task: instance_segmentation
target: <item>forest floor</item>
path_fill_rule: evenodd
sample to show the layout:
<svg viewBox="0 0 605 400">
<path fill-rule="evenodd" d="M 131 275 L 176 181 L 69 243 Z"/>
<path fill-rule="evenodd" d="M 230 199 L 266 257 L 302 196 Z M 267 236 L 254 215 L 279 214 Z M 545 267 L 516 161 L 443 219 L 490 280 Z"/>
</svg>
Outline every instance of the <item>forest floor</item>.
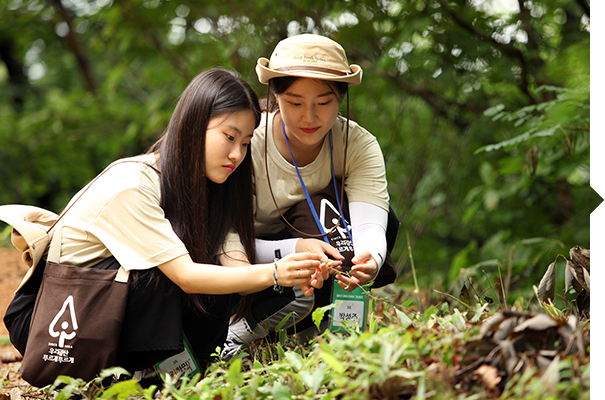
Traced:
<svg viewBox="0 0 605 400">
<path fill-rule="evenodd" d="M 0 400 L 17 400 L 22 397 L 34 398 L 38 396 L 32 393 L 34 388 L 23 380 L 20 375 L 21 355 L 10 343 L 8 339 L 8 332 L 5 327 L 3 321 L 0 321 Z M 0 315 L 3 317 L 16 289 L 27 271 L 27 267 L 20 261 L 21 253 L 13 249 L 0 248 Z"/>
<path fill-rule="evenodd" d="M 570 339 L 575 344 L 573 353 L 571 345 L 557 351 L 554 358 L 552 349 L 558 349 L 553 341 L 569 330 L 568 324 L 558 319 L 554 327 L 550 318 L 546 324 L 543 319 L 526 320 L 525 313 L 517 313 L 515 318 L 507 319 L 511 324 L 528 325 L 532 321 L 531 327 L 516 332 L 514 340 L 518 344 L 527 344 L 514 351 L 515 357 L 523 362 L 526 368 L 513 374 L 515 379 L 521 379 L 519 387 L 509 398 L 518 398 L 519 393 L 529 390 L 536 396 L 549 393 L 557 396 L 572 393 L 577 394 L 568 398 L 585 399 L 590 392 L 590 354 L 588 350 L 590 343 L 590 328 L 580 330 Z M 480 378 L 489 398 L 497 398 L 502 392 L 505 382 L 500 379 L 505 373 L 504 369 L 498 370 L 496 366 L 502 367 L 498 361 L 499 357 L 510 358 L 511 354 L 504 355 L 503 351 L 490 347 L 496 345 L 488 341 L 488 355 L 483 354 L 487 342 L 472 340 L 465 344 L 460 343 L 461 336 L 454 336 L 440 328 L 441 324 L 454 327 L 453 322 L 462 319 L 464 323 L 459 329 L 460 335 L 472 326 L 461 317 L 456 308 L 458 315 L 454 320 L 450 314 L 428 320 L 438 323 L 427 323 L 424 317 L 413 321 L 408 318 L 414 329 L 400 328 L 407 333 L 400 337 L 399 346 L 411 339 L 409 346 L 413 349 L 412 338 L 417 336 L 423 350 L 416 350 L 418 356 L 410 358 L 410 368 L 421 368 L 426 365 L 426 371 L 433 371 L 426 376 L 430 378 L 434 371 L 447 371 L 437 382 L 447 385 L 454 374 L 452 365 L 455 363 L 466 372 L 455 382 L 468 382 L 469 398 L 487 398 L 476 397 L 477 391 L 471 389 L 470 383 L 478 384 Z M 30 385 L 22 379 L 20 372 L 22 357 L 10 343 L 5 325 L 0 319 L 0 400 L 41 400 L 49 398 L 44 392 Z M 0 248 L 0 312 L 3 317 L 15 291 L 27 270 L 20 259 L 21 254 L 17 250 Z M 543 371 L 531 371 L 531 365 L 538 365 L 534 358 L 535 349 L 541 349 L 557 362 L 547 370 L 556 371 L 556 380 L 552 373 L 540 378 Z M 462 368 L 460 356 L 463 352 L 469 361 L 485 359 L 485 365 L 475 362 Z M 372 360 L 381 355 L 368 352 L 359 354 L 360 359 Z M 286 360 L 271 368 L 285 368 L 284 371 L 290 371 L 292 367 Z M 397 314 L 391 316 L 393 325 L 401 324 L 406 321 Z M 449 349 L 445 354 L 450 359 L 445 363 L 442 352 L 442 348 Z M 528 380 L 532 373 L 538 375 L 536 382 Z M 356 343 L 353 348 L 366 339 L 359 336 Z M 460 389 L 452 385 L 452 393 L 460 393 Z M 387 331 L 385 338 L 393 339 Z M 390 316 L 383 312 L 383 319 Z M 500 327 L 491 327 L 496 330 L 501 331 Z M 224 379 L 221 374 L 216 380 Z M 558 374 L 562 371 L 561 382 Z M 346 357 L 342 362 L 350 362 Z M 525 369 L 531 373 L 526 376 Z M 367 361 L 373 365 L 379 363 Z M 553 382 L 560 383 L 554 387 Z"/>
</svg>

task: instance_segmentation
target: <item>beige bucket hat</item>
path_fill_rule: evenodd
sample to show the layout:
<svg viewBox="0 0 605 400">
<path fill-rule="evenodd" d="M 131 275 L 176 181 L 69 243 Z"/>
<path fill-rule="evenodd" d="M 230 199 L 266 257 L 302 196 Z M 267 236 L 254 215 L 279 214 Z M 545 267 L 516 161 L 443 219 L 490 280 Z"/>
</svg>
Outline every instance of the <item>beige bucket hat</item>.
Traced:
<svg viewBox="0 0 605 400">
<path fill-rule="evenodd" d="M 256 71 L 261 84 L 267 84 L 270 79 L 278 77 L 302 77 L 344 82 L 354 85 L 360 85 L 363 71 L 360 66 L 355 64 L 349 65 L 343 47 L 336 42 L 324 36 L 312 34 L 303 34 L 286 38 L 278 43 L 269 59 L 262 57 L 257 60 Z"/>
<path fill-rule="evenodd" d="M 37 264 L 44 256 L 52 238 L 52 232 L 47 232 L 57 220 L 58 215 L 50 211 L 35 206 L 11 204 L 0 206 L 0 220 L 12 226 L 11 242 L 18 250 L 22 252 L 22 261 L 30 268 L 17 289 L 18 291 L 32 275 Z"/>
</svg>

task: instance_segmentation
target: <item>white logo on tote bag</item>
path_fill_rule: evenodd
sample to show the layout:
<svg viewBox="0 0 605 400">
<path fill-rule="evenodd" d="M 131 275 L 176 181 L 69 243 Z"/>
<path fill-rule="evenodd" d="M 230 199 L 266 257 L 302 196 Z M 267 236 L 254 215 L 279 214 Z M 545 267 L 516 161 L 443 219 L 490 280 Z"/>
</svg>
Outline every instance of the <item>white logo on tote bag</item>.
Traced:
<svg viewBox="0 0 605 400">
<path fill-rule="evenodd" d="M 65 301 L 61 309 L 54 318 L 49 326 L 49 334 L 53 337 L 59 337 L 58 347 L 63 348 L 66 340 L 71 340 L 76 336 L 76 332 L 75 332 L 78 328 L 75 311 L 74 302 L 73 296 L 70 295 Z M 62 316 L 67 310 L 69 306 L 69 314 L 71 317 L 71 325 L 72 333 L 66 333 L 69 327 L 69 322 L 64 320 L 61 324 L 60 331 L 56 331 L 55 327 L 57 323 Z"/>
</svg>

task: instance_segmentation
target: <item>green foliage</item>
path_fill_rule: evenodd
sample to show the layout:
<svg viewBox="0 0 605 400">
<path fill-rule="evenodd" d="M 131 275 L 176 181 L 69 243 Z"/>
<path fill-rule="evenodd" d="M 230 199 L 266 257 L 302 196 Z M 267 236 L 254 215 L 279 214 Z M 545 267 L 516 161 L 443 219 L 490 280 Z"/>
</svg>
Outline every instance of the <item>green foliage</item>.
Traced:
<svg viewBox="0 0 605 400">
<path fill-rule="evenodd" d="M 321 331 L 320 325 L 326 314 L 326 312 L 330 312 L 333 309 L 338 305 L 333 303 L 327 306 L 318 308 L 312 312 L 312 320 L 318 331 Z"/>
<path fill-rule="evenodd" d="M 446 302 L 433 304 L 422 314 L 389 302 L 383 297 L 378 297 L 373 303 L 366 332 L 331 333 L 327 331 L 306 346 L 298 345 L 290 336 L 285 343 L 273 342 L 260 343 L 254 357 L 242 353 L 227 362 L 219 360 L 211 364 L 203 376 L 197 375 L 193 378 L 164 376 L 162 385 L 143 389 L 135 380 L 125 380 L 104 388 L 102 379 L 125 371 L 118 369 L 107 370 L 97 379 L 89 383 L 61 376 L 48 391 L 57 390 L 55 398 L 64 399 L 77 394 L 86 400 L 100 399 L 155 398 L 182 400 L 193 399 L 320 399 L 346 398 L 351 399 L 383 398 L 450 399 L 486 399 L 486 390 L 496 390 L 489 382 L 482 382 L 477 378 L 471 382 L 456 373 L 465 366 L 464 362 L 473 348 L 471 340 L 479 334 L 481 327 L 496 309 L 485 303 L 478 303 L 470 310 L 462 311 Z M 588 359 L 569 356 L 560 359 L 543 373 L 535 368 L 527 368 L 510 377 L 500 385 L 502 392 L 500 398 L 554 398 L 588 399 L 590 384 Z M 399 296 L 411 295 L 402 291 Z"/>
<path fill-rule="evenodd" d="M 267 88 L 258 83 L 253 69 L 259 56 L 269 56 L 277 41 L 291 34 L 313 32 L 330 36 L 342 44 L 352 62 L 364 68 L 363 83 L 350 89 L 350 116 L 378 138 L 385 156 L 392 205 L 401 221 L 401 232 L 409 232 L 409 242 L 400 237 L 393 253 L 403 283 L 420 287 L 440 284 L 462 285 L 464 271 L 483 270 L 492 284 L 501 273 L 511 292 L 528 292 L 561 248 L 590 244 L 589 214 L 602 200 L 589 186 L 590 10 L 585 1 L 558 0 L 519 2 L 516 11 L 497 7 L 501 2 L 449 2 L 445 0 L 331 1 L 304 0 L 293 2 L 247 1 L 211 2 L 144 0 L 129 2 L 43 2 L 0 0 L 0 43 L 5 50 L 0 65 L 0 204 L 24 202 L 60 212 L 71 196 L 113 160 L 145 151 L 164 130 L 180 92 L 199 71 L 216 65 L 236 70 L 264 97 Z M 544 238 L 543 242 L 527 244 L 530 238 Z"/>
</svg>

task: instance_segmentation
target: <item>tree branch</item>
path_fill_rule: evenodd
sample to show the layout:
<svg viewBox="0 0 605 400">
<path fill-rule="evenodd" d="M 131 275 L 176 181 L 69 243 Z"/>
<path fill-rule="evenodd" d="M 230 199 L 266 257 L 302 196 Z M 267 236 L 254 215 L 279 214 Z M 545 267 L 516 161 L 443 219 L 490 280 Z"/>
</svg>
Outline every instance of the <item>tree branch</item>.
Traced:
<svg viewBox="0 0 605 400">
<path fill-rule="evenodd" d="M 449 102 L 431 90 L 425 87 L 420 87 L 412 85 L 397 77 L 387 73 L 381 73 L 382 77 L 390 81 L 400 88 L 421 98 L 433 109 L 436 114 L 444 118 L 452 123 L 461 130 L 467 129 L 469 122 L 455 116 L 452 116 L 448 109 L 458 106 L 461 104 Z"/>
<path fill-rule="evenodd" d="M 528 64 L 522 52 L 518 49 L 511 45 L 501 43 L 496 40 L 490 35 L 478 29 L 453 10 L 447 3 L 446 0 L 436 0 L 452 18 L 460 26 L 472 34 L 485 41 L 492 43 L 495 47 L 517 59 L 521 68 L 521 76 L 520 89 L 528 98 L 532 104 L 536 104 L 537 101 L 529 89 L 528 72 Z"/>
<path fill-rule="evenodd" d="M 523 28 L 528 36 L 528 47 L 533 51 L 538 52 L 539 48 L 539 41 L 538 36 L 533 28 L 531 24 L 531 16 L 528 10 L 525 6 L 525 0 L 518 0 L 519 9 L 520 9 L 519 15 L 522 23 Z M 542 60 L 538 58 L 541 63 Z M 531 62 L 536 61 L 535 59 Z"/>
<path fill-rule="evenodd" d="M 96 93 L 96 86 L 88 60 L 73 29 L 73 19 L 71 15 L 63 6 L 60 0 L 50 0 L 59 12 L 63 19 L 67 24 L 69 29 L 65 38 L 71 50 L 76 58 L 85 82 L 88 91 L 92 93 Z"/>
<path fill-rule="evenodd" d="M 0 34 L 0 58 L 5 64 L 7 69 L 9 84 L 12 94 L 12 101 L 13 107 L 17 113 L 20 113 L 23 109 L 25 93 L 26 89 L 29 85 L 27 78 L 23 71 L 23 66 L 19 61 L 15 54 L 14 47 L 14 39 L 5 34 Z"/>
</svg>

